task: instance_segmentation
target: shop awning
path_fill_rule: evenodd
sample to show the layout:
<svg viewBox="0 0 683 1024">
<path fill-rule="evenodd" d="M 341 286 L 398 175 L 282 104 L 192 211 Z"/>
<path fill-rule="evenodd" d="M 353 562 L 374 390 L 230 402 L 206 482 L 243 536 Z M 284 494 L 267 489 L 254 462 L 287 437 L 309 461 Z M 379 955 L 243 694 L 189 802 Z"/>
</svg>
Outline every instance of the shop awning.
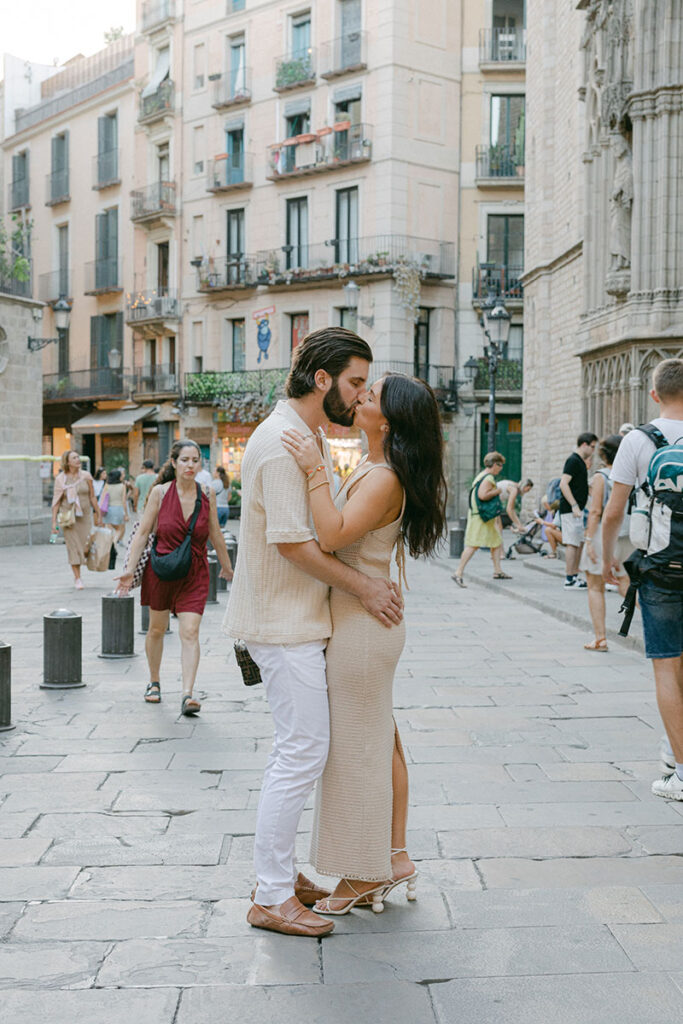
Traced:
<svg viewBox="0 0 683 1024">
<path fill-rule="evenodd" d="M 112 410 L 102 410 L 93 412 L 72 423 L 71 428 L 74 432 L 103 434 L 116 433 L 128 433 L 137 422 L 157 413 L 157 406 L 149 406 L 145 407 L 135 407 Z"/>
</svg>

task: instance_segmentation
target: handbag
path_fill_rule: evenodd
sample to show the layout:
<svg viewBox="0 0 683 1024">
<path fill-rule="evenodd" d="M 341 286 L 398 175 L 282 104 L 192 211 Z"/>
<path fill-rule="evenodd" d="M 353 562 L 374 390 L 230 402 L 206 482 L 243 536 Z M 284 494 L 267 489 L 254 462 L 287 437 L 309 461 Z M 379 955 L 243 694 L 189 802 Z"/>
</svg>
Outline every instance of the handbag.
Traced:
<svg viewBox="0 0 683 1024">
<path fill-rule="evenodd" d="M 185 538 L 179 546 L 167 554 L 159 554 L 156 549 L 157 538 L 155 537 L 150 556 L 152 569 L 162 581 L 173 581 L 181 579 L 187 576 L 190 570 L 192 562 L 191 539 L 193 530 L 201 508 L 201 498 L 202 494 L 200 485 L 196 483 L 197 495 L 193 516 L 189 524 Z"/>
<path fill-rule="evenodd" d="M 483 522 L 487 522 L 493 520 L 504 513 L 505 509 L 499 496 L 486 500 L 480 499 L 478 493 L 479 487 L 485 474 L 481 474 L 475 481 L 470 494 L 470 499 L 473 492 L 475 497 L 476 510 Z"/>
<path fill-rule="evenodd" d="M 106 571 L 110 566 L 110 553 L 116 549 L 113 543 L 113 535 L 111 531 L 105 527 L 94 527 L 89 538 L 86 559 L 87 568 L 91 571 L 99 572 Z"/>
<path fill-rule="evenodd" d="M 133 574 L 133 579 L 130 590 L 141 586 L 145 568 L 149 560 L 151 551 L 155 540 L 155 532 L 150 532 L 148 539 L 139 559 Z M 126 573 L 127 569 L 133 541 L 140 526 L 140 520 L 134 524 L 128 542 L 122 573 Z"/>
<path fill-rule="evenodd" d="M 71 527 L 75 525 L 76 521 L 75 507 L 73 503 L 66 504 L 62 503 L 58 509 L 57 518 L 57 525 L 62 529 Z"/>
<path fill-rule="evenodd" d="M 100 501 L 99 505 L 101 513 L 105 514 L 108 512 L 109 506 L 110 495 L 108 489 L 105 489 Z"/>
<path fill-rule="evenodd" d="M 257 685 L 262 682 L 260 671 L 258 666 L 249 653 L 245 641 L 237 639 L 234 644 L 235 657 L 241 672 L 244 685 L 249 686 Z"/>
</svg>

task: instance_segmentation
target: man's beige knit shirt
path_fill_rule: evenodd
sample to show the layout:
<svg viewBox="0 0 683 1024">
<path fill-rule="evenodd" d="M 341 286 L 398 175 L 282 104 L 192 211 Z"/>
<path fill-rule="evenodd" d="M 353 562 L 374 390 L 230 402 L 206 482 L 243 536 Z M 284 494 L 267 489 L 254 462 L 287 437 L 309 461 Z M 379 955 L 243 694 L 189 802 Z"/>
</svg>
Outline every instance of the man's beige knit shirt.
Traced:
<svg viewBox="0 0 683 1024">
<path fill-rule="evenodd" d="M 329 638 L 331 631 L 329 588 L 295 566 L 280 554 L 277 547 L 278 543 L 301 543 L 315 539 L 305 475 L 281 444 L 282 431 L 292 427 L 309 436 L 312 432 L 287 401 L 280 401 L 271 415 L 258 426 L 248 442 L 241 467 L 242 493 L 239 553 L 229 601 L 223 623 L 223 632 L 232 637 L 268 644 L 294 644 Z M 325 441 L 323 447 L 328 480 L 332 480 L 332 465 L 328 447 Z"/>
</svg>

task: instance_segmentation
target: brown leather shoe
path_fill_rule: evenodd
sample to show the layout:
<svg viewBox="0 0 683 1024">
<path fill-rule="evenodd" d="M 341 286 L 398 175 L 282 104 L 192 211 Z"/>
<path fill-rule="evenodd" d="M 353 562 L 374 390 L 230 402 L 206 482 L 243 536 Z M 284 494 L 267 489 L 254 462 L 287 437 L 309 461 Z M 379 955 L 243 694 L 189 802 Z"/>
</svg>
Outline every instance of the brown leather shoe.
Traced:
<svg viewBox="0 0 683 1024">
<path fill-rule="evenodd" d="M 305 908 L 295 895 L 277 907 L 269 908 L 253 903 L 247 915 L 247 922 L 254 927 L 275 931 L 284 934 L 311 937 L 320 937 L 331 933 L 334 928 L 334 922 L 328 921 Z"/>
<path fill-rule="evenodd" d="M 327 898 L 331 896 L 331 890 L 324 889 L 318 886 L 301 873 L 299 873 L 294 887 L 295 894 L 302 904 L 307 907 L 311 907 L 319 900 Z"/>
</svg>

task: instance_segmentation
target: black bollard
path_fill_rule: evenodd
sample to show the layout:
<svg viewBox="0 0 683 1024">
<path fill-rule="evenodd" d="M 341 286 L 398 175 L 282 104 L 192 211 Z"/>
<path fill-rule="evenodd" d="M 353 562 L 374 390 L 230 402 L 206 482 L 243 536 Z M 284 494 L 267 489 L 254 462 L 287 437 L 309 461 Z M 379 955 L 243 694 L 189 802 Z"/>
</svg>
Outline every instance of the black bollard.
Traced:
<svg viewBox="0 0 683 1024">
<path fill-rule="evenodd" d="M 0 640 L 0 731 L 6 731 L 16 728 L 11 722 L 11 646 Z"/>
<path fill-rule="evenodd" d="M 43 682 L 39 688 L 52 689 L 68 689 L 86 686 L 82 679 L 82 617 L 67 609 L 61 608 L 43 617 L 44 631 L 44 657 Z"/>
<path fill-rule="evenodd" d="M 134 598 L 130 595 L 119 597 L 113 594 L 102 597 L 102 635 L 101 652 L 98 657 L 106 659 L 118 659 L 135 657 L 134 644 Z"/>
<path fill-rule="evenodd" d="M 465 532 L 462 527 L 457 527 L 450 530 L 450 557 L 453 558 L 460 557 L 462 554 L 464 546 L 464 536 Z"/>
<path fill-rule="evenodd" d="M 209 578 L 209 588 L 207 600 L 207 604 L 211 604 L 218 603 L 217 594 L 217 586 L 219 570 L 219 564 L 216 558 L 212 556 L 208 556 Z"/>
<path fill-rule="evenodd" d="M 149 606 L 141 605 L 141 628 L 138 632 L 142 635 L 146 635 L 149 628 Z M 170 616 L 169 618 L 169 623 L 167 627 L 166 634 L 171 634 L 170 623 Z"/>
</svg>

